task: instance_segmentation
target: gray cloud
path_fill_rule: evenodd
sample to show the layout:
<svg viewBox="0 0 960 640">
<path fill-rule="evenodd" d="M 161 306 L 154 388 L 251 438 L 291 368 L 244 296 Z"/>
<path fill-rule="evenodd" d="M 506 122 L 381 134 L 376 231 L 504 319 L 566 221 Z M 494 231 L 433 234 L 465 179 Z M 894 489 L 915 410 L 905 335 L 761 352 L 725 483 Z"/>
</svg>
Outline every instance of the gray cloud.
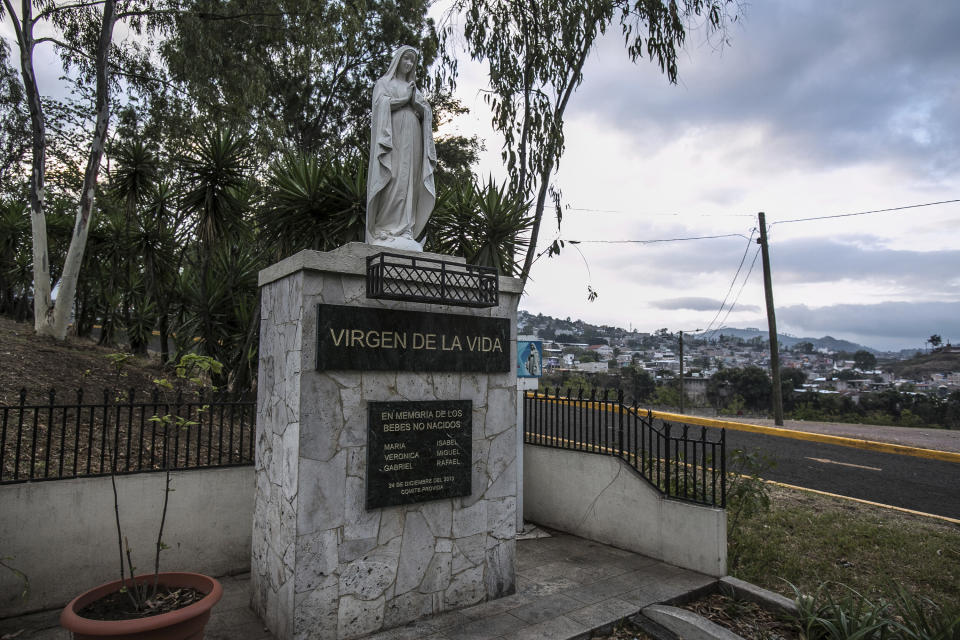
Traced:
<svg viewBox="0 0 960 640">
<path fill-rule="evenodd" d="M 837 337 L 855 336 L 862 343 L 883 348 L 919 346 L 932 334 L 940 334 L 945 340 L 960 341 L 960 302 L 885 302 L 871 305 L 846 304 L 815 308 L 804 305 L 785 306 L 777 310 L 778 324 L 796 334 L 818 336 L 828 333 Z"/>
<path fill-rule="evenodd" d="M 917 292 L 925 288 L 941 293 L 960 292 L 960 272 L 956 269 L 960 262 L 960 250 L 920 251 L 890 249 L 876 244 L 876 239 L 869 236 L 852 236 L 839 239 L 815 238 L 792 240 L 771 245 L 771 267 L 776 279 L 782 282 L 827 282 L 841 279 L 881 280 L 902 287 L 909 287 Z"/>
<path fill-rule="evenodd" d="M 668 310 L 716 311 L 720 306 L 723 301 L 719 299 L 715 299 L 704 297 L 681 297 L 677 298 L 653 301 L 649 304 L 655 308 Z M 759 307 L 752 305 L 737 305 L 737 311 L 760 311 Z"/>
<path fill-rule="evenodd" d="M 960 6 L 952 2 L 924 3 L 922 7 L 896 0 L 873 0 L 868 3 L 832 3 L 828 6 L 814 0 L 784 0 L 748 5 L 744 19 L 730 31 L 732 45 L 718 52 L 708 45 L 697 47 L 692 36 L 687 55 L 681 56 L 679 87 L 669 87 L 657 68 L 644 59 L 635 68 L 625 61 L 621 38 L 610 36 L 585 74 L 587 81 L 581 90 L 604 98 L 573 101 L 572 108 L 598 112 L 639 135 L 667 138 L 690 126 L 754 125 L 766 130 L 771 151 L 788 151 L 782 160 L 786 165 L 803 156 L 809 162 L 843 165 L 865 159 L 891 159 L 942 176 L 960 167 L 960 47 L 955 46 L 960 27 Z"/>
<path fill-rule="evenodd" d="M 954 298 L 960 295 L 960 250 L 918 251 L 886 248 L 880 239 L 869 235 L 850 235 L 832 238 L 805 238 L 779 241 L 774 238 L 770 244 L 771 267 L 775 288 L 800 283 L 825 283 L 844 279 L 884 285 L 897 297 L 932 298 Z M 647 278 L 669 285 L 680 286 L 700 278 L 721 276 L 731 280 L 744 251 L 745 240 L 738 238 L 720 239 L 637 246 L 628 264 L 624 264 L 622 254 L 598 251 L 591 245 L 586 245 L 589 259 L 597 265 L 616 268 L 630 278 Z M 751 244 L 740 277 L 748 270 L 756 248 Z M 760 267 L 758 259 L 751 278 L 759 277 Z"/>
</svg>

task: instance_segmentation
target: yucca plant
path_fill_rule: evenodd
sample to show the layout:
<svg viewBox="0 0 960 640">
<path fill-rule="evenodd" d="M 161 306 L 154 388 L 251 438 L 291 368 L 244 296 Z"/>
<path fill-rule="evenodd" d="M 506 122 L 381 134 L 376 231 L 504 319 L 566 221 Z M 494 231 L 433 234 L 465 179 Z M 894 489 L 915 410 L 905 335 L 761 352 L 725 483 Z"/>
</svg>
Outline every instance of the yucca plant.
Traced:
<svg viewBox="0 0 960 640">
<path fill-rule="evenodd" d="M 187 186 L 182 199 L 182 205 L 186 211 L 194 215 L 194 230 L 204 252 L 210 252 L 215 242 L 230 237 L 242 224 L 246 204 L 243 191 L 246 185 L 250 155 L 249 142 L 246 137 L 226 128 L 219 128 L 208 133 L 200 140 L 194 143 L 181 160 Z"/>
<path fill-rule="evenodd" d="M 528 215 L 529 203 L 511 193 L 506 182 L 499 186 L 491 177 L 481 186 L 475 183 L 461 183 L 442 193 L 428 225 L 427 240 L 427 249 L 439 253 L 462 256 L 471 264 L 496 268 L 499 273 L 506 275 L 515 275 L 519 273 L 516 253 L 528 246 L 529 238 L 524 235 L 532 226 L 533 218 Z"/>
<path fill-rule="evenodd" d="M 471 229 L 477 214 L 477 194 L 474 181 L 457 182 L 454 186 L 439 192 L 433 213 L 428 223 L 425 248 L 429 251 L 442 254 L 467 258 L 476 255 L 476 246 Z"/>
<path fill-rule="evenodd" d="M 529 243 L 529 237 L 525 236 L 533 224 L 533 217 L 528 215 L 529 203 L 511 192 L 506 181 L 501 185 L 497 185 L 490 176 L 484 185 L 478 189 L 478 203 L 477 217 L 472 228 L 476 250 L 473 258 L 467 260 L 474 264 L 496 268 L 498 272 L 504 275 L 519 275 L 520 270 L 517 261 L 517 251 L 524 251 Z"/>
<path fill-rule="evenodd" d="M 302 153 L 290 152 L 281 157 L 271 168 L 267 181 L 264 205 L 257 218 L 262 240 L 277 260 L 305 249 L 329 251 L 349 241 L 361 239 L 365 223 L 366 197 L 365 167 L 362 161 L 334 162 L 324 164 L 315 157 Z"/>
</svg>

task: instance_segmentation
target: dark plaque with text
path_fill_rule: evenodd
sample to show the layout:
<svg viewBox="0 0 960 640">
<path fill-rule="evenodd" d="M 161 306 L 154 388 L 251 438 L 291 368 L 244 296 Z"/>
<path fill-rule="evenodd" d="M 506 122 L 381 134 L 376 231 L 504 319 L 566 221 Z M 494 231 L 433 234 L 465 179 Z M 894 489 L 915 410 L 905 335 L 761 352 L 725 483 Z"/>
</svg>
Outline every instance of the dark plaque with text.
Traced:
<svg viewBox="0 0 960 640">
<path fill-rule="evenodd" d="M 407 311 L 335 305 L 318 304 L 318 327 L 317 370 L 344 370 L 505 373 L 510 371 L 510 321 L 506 318 L 483 317 L 441 313 Z"/>
<path fill-rule="evenodd" d="M 472 446 L 472 400 L 451 400 L 446 401 L 396 402 L 370 402 L 368 406 L 368 443 L 366 509 L 371 509 L 467 495 L 471 494 Z"/>
</svg>

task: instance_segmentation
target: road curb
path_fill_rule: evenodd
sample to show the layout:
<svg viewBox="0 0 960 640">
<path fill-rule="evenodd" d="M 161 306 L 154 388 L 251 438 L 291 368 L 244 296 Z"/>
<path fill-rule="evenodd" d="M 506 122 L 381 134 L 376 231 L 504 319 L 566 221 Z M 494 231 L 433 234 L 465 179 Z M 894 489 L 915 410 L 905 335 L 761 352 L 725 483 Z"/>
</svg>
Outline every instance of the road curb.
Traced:
<svg viewBox="0 0 960 640">
<path fill-rule="evenodd" d="M 641 614 L 662 626 L 684 640 L 744 640 L 741 636 L 699 615 L 683 609 L 666 605 L 650 605 L 641 610 Z"/>
<path fill-rule="evenodd" d="M 841 436 L 836 436 L 789 429 L 707 418 L 655 411 L 651 411 L 652 416 L 658 419 L 702 426 L 748 432 L 780 437 L 830 444 L 860 449 L 955 463 L 960 463 L 960 453 L 922 448 Z"/>
<path fill-rule="evenodd" d="M 730 576 L 725 576 L 719 579 L 719 588 L 721 592 L 727 591 L 731 592 L 735 598 L 753 602 L 766 609 L 791 616 L 799 615 L 799 610 L 795 602 L 786 597 L 774 592 Z"/>
</svg>

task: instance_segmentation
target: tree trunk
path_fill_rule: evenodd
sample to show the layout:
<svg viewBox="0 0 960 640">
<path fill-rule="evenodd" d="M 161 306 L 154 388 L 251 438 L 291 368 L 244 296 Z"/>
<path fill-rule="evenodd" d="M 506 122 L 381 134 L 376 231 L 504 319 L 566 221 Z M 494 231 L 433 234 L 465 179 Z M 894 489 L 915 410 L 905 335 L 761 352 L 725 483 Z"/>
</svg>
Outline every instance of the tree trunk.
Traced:
<svg viewBox="0 0 960 640">
<path fill-rule="evenodd" d="M 31 119 L 31 140 L 32 150 L 31 179 L 28 199 L 30 204 L 34 285 L 34 317 L 35 331 L 42 335 L 49 335 L 52 308 L 50 274 L 46 223 L 44 212 L 45 156 L 46 146 L 45 117 L 34 70 L 33 58 L 34 38 L 33 33 L 34 21 L 31 2 L 23 2 L 20 23 L 9 0 L 4 0 L 4 5 L 14 27 L 20 52 L 21 74 Z"/>
<path fill-rule="evenodd" d="M 107 135 L 110 115 L 109 105 L 108 58 L 114 26 L 116 21 L 115 0 L 106 0 L 103 7 L 102 22 L 96 58 L 96 120 L 72 238 L 64 265 L 57 298 L 59 303 L 54 306 L 51 334 L 62 341 L 65 337 L 75 293 L 93 211 L 97 179 Z"/>
</svg>

